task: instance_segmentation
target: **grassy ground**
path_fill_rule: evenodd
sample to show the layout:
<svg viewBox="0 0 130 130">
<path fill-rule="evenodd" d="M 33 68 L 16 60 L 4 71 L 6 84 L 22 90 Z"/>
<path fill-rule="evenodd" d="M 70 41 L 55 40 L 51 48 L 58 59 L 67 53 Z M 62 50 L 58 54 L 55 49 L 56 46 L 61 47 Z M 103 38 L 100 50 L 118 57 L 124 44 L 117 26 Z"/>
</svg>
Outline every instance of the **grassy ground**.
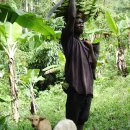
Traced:
<svg viewBox="0 0 130 130">
<path fill-rule="evenodd" d="M 87 130 L 91 130 L 95 128 L 97 130 L 130 130 L 130 90 L 129 86 L 130 82 L 130 76 L 129 76 L 125 78 L 119 77 L 112 77 L 114 78 L 110 80 L 106 80 L 106 85 L 105 87 L 97 84 L 97 86 L 95 83 L 94 95 L 95 95 L 93 99 L 90 116 L 89 120 L 86 124 L 86 126 Z"/>
<path fill-rule="evenodd" d="M 92 103 L 90 114 L 90 117 L 88 121 L 85 125 L 85 129 L 83 130 L 130 130 L 130 86 L 129 88 L 130 80 L 130 76 L 129 74 L 126 78 L 114 76 L 111 78 L 103 78 L 97 79 L 94 84 L 94 97 Z M 50 90 L 48 91 L 41 92 L 39 93 L 39 97 L 37 97 L 36 101 L 38 105 L 38 114 L 44 116 L 46 116 L 51 122 L 52 126 L 53 126 L 60 120 L 64 118 L 65 118 L 65 107 L 66 95 L 62 90 L 61 86 L 57 85 L 56 86 L 52 86 Z M 5 130 L 32 130 L 30 122 L 27 120 L 27 116 L 29 116 L 29 103 L 28 92 L 23 89 L 23 93 L 21 87 L 21 91 L 19 95 L 19 103 L 20 108 L 19 109 L 21 117 L 21 121 L 17 124 L 12 121 L 10 117 L 7 118 L 7 129 Z M 4 108 L 4 114 L 6 114 L 11 113 L 9 107 L 6 107 L 10 105 L 11 104 L 0 104 L 1 108 L 1 112 L 2 112 Z"/>
</svg>

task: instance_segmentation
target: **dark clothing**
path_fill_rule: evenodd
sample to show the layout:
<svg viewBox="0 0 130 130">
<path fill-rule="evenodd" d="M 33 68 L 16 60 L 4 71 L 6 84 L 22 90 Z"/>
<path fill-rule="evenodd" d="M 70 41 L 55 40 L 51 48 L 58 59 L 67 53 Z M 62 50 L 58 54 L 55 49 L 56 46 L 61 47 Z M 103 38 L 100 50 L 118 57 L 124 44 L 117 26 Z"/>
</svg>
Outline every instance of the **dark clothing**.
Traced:
<svg viewBox="0 0 130 130">
<path fill-rule="evenodd" d="M 88 120 L 91 102 L 93 94 L 93 81 L 95 78 L 95 69 L 93 66 L 92 58 L 89 52 L 89 47 L 88 49 L 87 45 L 83 39 L 82 41 L 75 37 L 74 32 L 74 30 L 70 31 L 72 29 L 68 29 L 66 28 L 62 30 L 61 41 L 66 60 L 65 69 L 65 77 L 66 81 L 69 85 L 69 87 L 66 91 L 67 95 L 66 108 L 66 118 L 73 120 L 77 126 L 77 130 L 83 130 L 84 123 Z M 94 52 L 96 57 L 98 57 L 97 53 L 97 47 L 95 48 L 93 47 Z"/>
<path fill-rule="evenodd" d="M 78 127 L 79 125 L 82 126 L 84 125 L 84 122 L 88 120 L 90 108 L 92 97 L 91 95 L 86 95 L 88 96 L 79 94 L 74 90 L 72 90 L 74 89 L 70 87 L 69 89 L 70 89 L 67 94 L 66 110 L 66 118 L 73 120 Z"/>
<path fill-rule="evenodd" d="M 62 32 L 61 38 L 61 42 L 66 59 L 65 70 L 65 78 L 67 82 L 72 87 L 73 87 L 76 92 L 80 94 L 89 95 L 93 95 L 93 82 L 94 76 L 95 78 L 94 72 L 91 65 L 92 62 L 91 57 L 89 54 L 89 49 L 84 43 L 84 42 L 78 39 L 74 36 L 74 32 L 69 31 L 69 29 L 63 29 Z"/>
</svg>

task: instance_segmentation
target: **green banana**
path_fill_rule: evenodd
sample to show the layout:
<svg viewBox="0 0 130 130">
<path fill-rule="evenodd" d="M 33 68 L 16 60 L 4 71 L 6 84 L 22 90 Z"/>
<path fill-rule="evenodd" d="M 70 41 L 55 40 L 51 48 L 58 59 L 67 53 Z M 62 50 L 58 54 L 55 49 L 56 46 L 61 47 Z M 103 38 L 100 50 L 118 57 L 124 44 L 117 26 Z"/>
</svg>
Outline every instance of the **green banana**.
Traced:
<svg viewBox="0 0 130 130">
<path fill-rule="evenodd" d="M 91 17 L 95 15 L 93 14 L 96 14 L 97 7 L 94 5 L 96 5 L 96 1 L 98 0 L 77 0 L 76 3 L 76 5 L 79 11 L 83 12 L 85 14 L 87 18 L 86 20 L 87 20 Z M 68 4 L 68 0 L 63 0 L 65 1 L 61 4 L 62 5 L 58 7 L 55 11 L 55 17 L 59 17 L 64 16 L 65 13 L 67 9 Z"/>
</svg>

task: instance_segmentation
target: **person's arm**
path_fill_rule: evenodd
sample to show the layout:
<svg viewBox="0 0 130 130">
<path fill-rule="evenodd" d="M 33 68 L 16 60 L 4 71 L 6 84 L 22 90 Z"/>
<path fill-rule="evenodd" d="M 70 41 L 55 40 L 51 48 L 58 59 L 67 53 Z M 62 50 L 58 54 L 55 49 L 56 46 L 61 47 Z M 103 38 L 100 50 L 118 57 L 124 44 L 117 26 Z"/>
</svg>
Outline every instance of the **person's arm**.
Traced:
<svg viewBox="0 0 130 130">
<path fill-rule="evenodd" d="M 92 60 L 92 69 L 96 69 L 97 61 L 96 57 L 94 53 L 92 45 L 91 45 L 90 49 L 90 53 Z"/>
<path fill-rule="evenodd" d="M 88 41 L 85 42 L 89 49 L 89 54 L 91 55 L 92 65 L 92 69 L 96 69 L 97 60 L 94 52 L 92 44 Z"/>
<path fill-rule="evenodd" d="M 99 56 L 99 43 L 93 44 L 92 44 L 88 41 L 83 39 L 84 45 L 85 43 L 88 48 L 89 48 L 89 52 L 90 58 L 89 56 L 89 61 L 91 65 L 93 76 L 94 81 L 96 79 L 95 72 L 96 68 L 97 60 Z"/>
<path fill-rule="evenodd" d="M 76 11 L 77 13 L 76 8 L 76 4 L 75 0 L 69 0 L 68 11 L 68 17 L 67 26 L 66 24 L 67 29 L 70 29 L 68 30 L 73 31 L 74 27 L 75 20 L 76 16 Z"/>
</svg>

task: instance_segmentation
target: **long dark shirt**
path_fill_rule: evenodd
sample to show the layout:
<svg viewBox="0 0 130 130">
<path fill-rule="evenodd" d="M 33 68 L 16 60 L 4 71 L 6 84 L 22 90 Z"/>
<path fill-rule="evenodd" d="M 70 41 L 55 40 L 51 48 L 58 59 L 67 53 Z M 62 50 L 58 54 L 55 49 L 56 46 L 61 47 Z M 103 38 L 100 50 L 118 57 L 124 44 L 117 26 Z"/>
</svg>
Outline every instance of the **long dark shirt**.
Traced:
<svg viewBox="0 0 130 130">
<path fill-rule="evenodd" d="M 73 87 L 76 92 L 80 94 L 82 94 L 89 95 L 87 94 L 93 95 L 93 80 L 95 76 L 94 71 L 93 72 L 91 64 L 92 62 L 91 57 L 89 53 L 89 49 L 84 43 L 84 42 L 78 39 L 74 36 L 74 32 L 72 32 L 67 29 L 63 29 L 62 32 L 61 38 L 61 42 L 65 56 L 66 60 L 65 69 L 65 78 L 70 87 Z"/>
</svg>

